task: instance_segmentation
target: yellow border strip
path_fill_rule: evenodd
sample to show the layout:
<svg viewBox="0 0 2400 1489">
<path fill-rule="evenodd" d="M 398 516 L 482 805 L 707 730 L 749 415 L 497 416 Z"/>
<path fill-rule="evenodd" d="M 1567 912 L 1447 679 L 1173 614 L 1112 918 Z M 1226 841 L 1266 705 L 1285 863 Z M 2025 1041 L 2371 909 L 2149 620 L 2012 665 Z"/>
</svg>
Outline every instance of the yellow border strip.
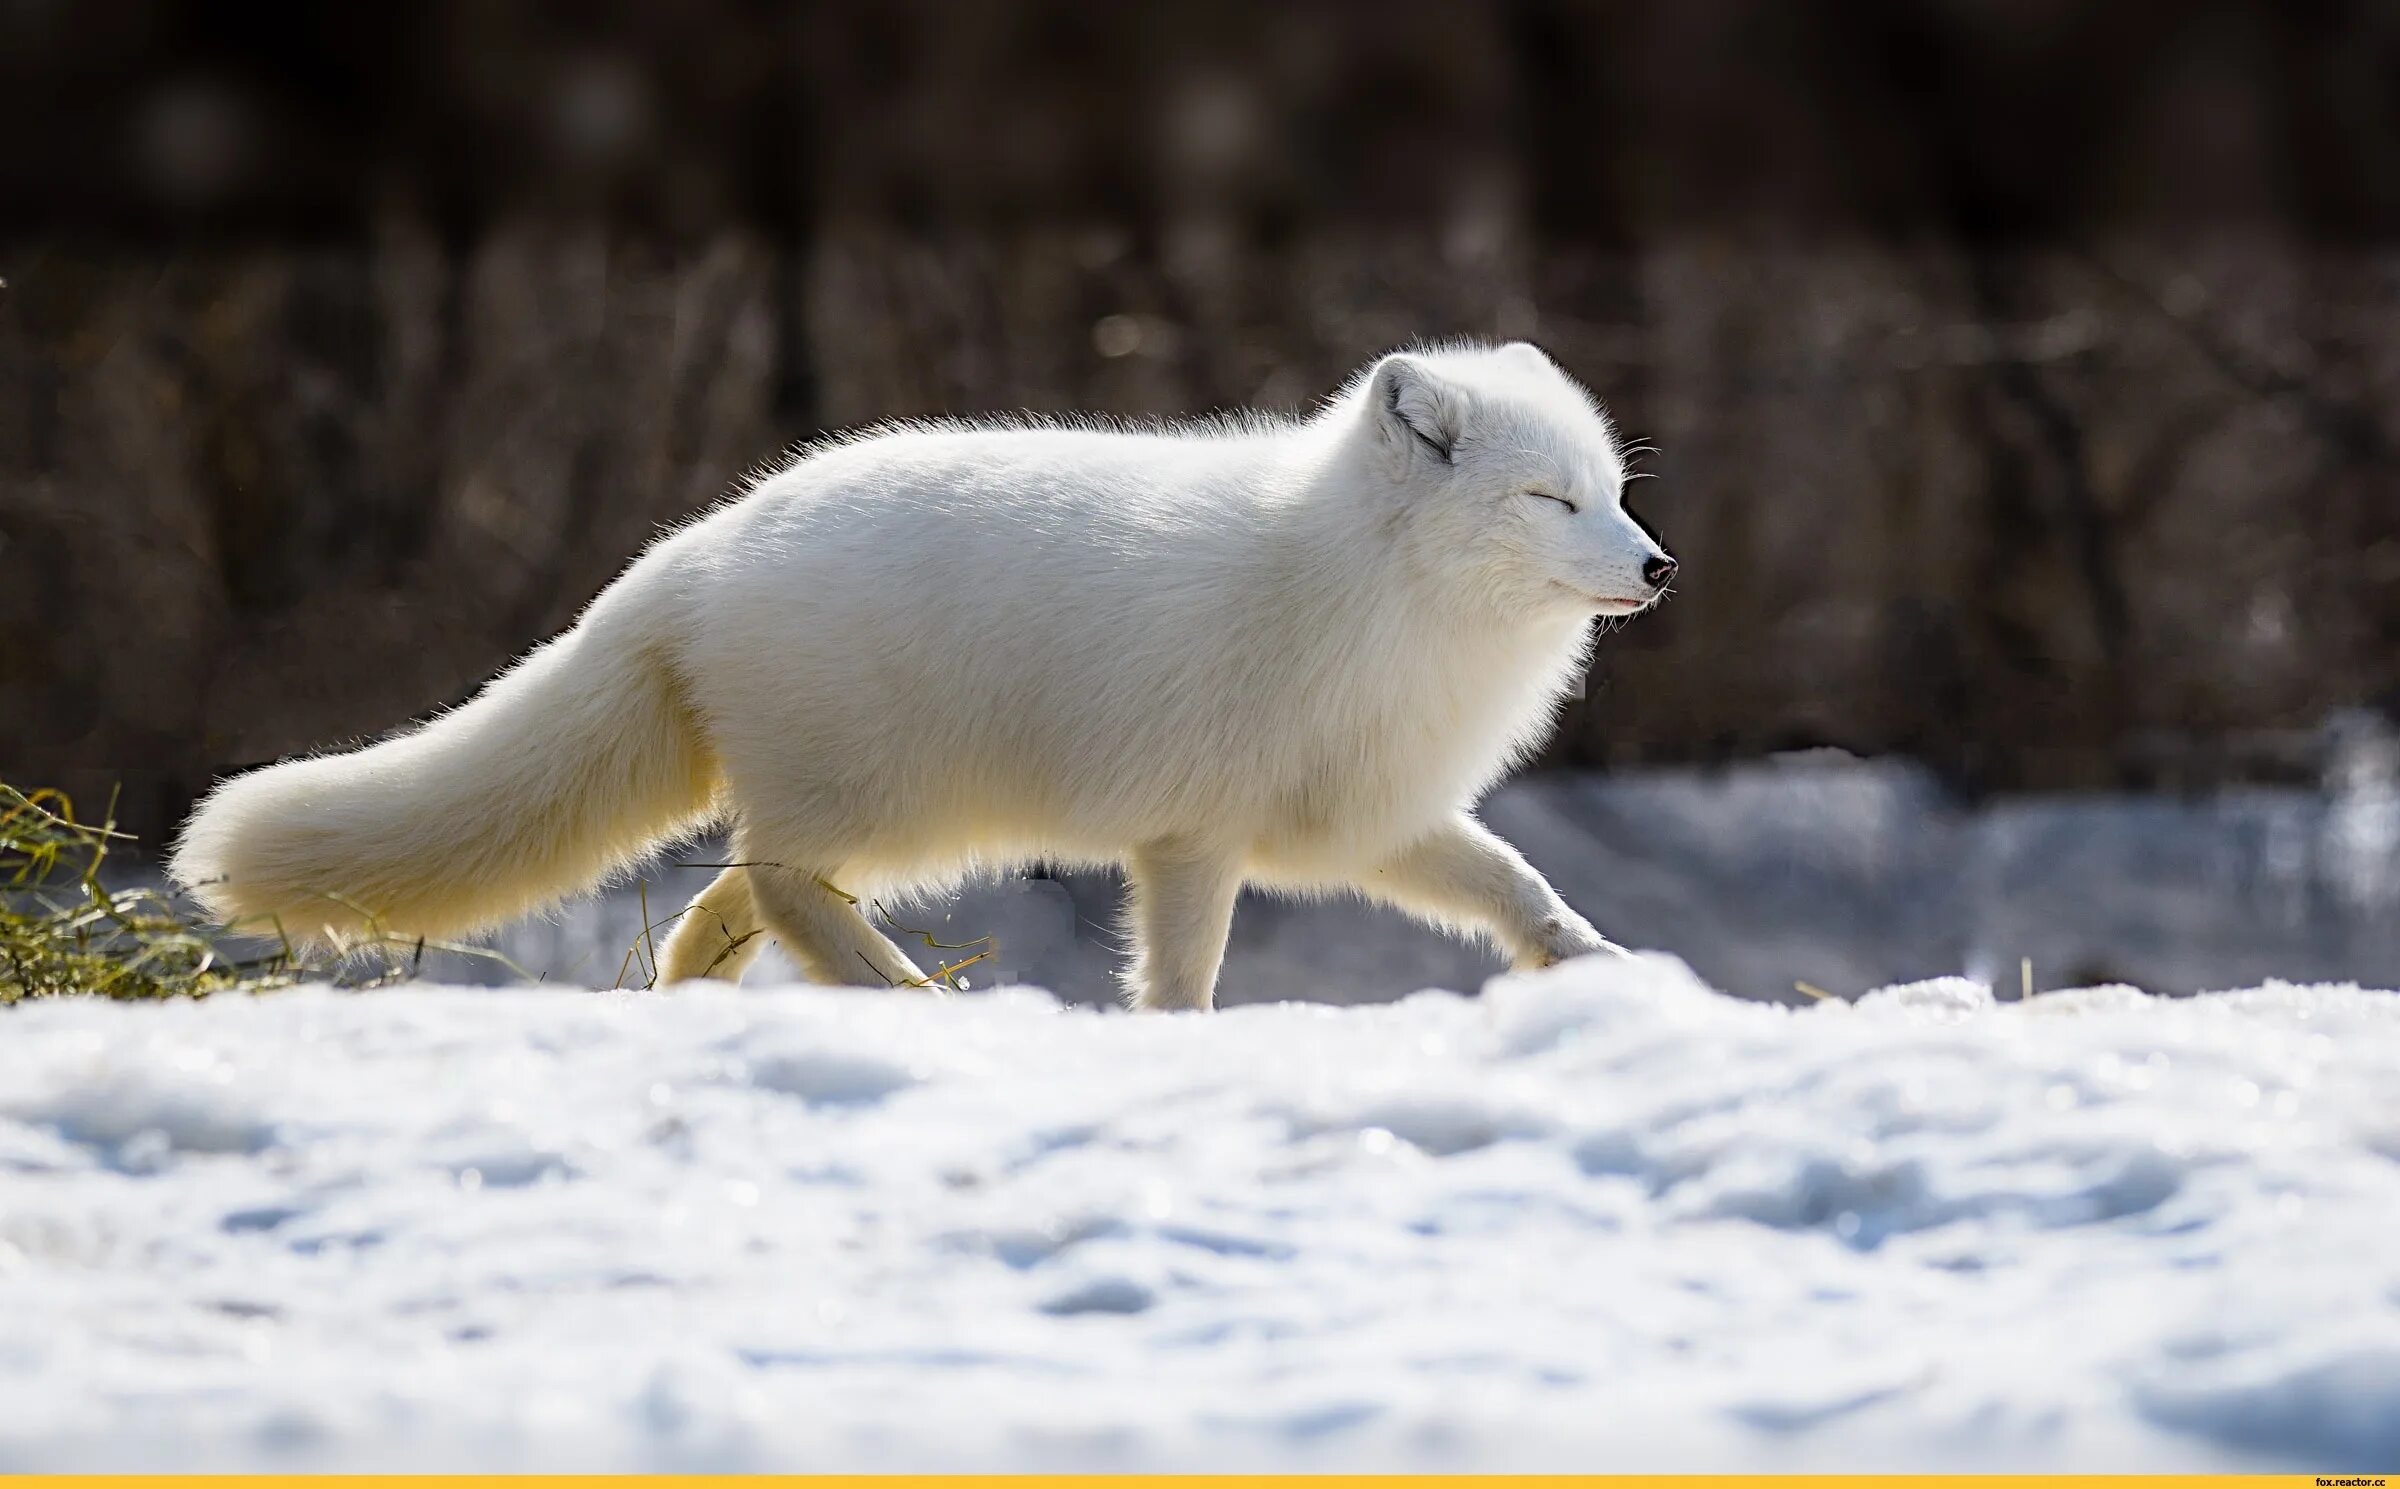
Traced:
<svg viewBox="0 0 2400 1489">
<path fill-rule="evenodd" d="M 962 1489 L 966 1486 L 1070 1484 L 1095 1489 L 1131 1489 L 1135 1486 L 1173 1485 L 1178 1489 L 1279 1489 L 1362 1489 L 1417 1485 L 1432 1489 L 1538 1489 L 1589 1484 L 1614 1489 L 1699 1489 L 1722 1485 L 1761 1485 L 1773 1489 L 1894 1489 L 1903 1485 L 1953 1485 L 1970 1489 L 2132 1489 L 2189 1483 L 2252 1486 L 2270 1489 L 2391 1489 L 2388 1475 L 1747 1475 L 1254 1475 L 1200 1473 L 1169 1475 L 930 1475 L 926 1474 L 730 1475 L 304 1475 L 21 1475 L 5 1478 L 7 1488 L 105 1489 L 109 1486 L 243 1485 L 296 1486 L 334 1482 L 350 1489 L 484 1482 L 520 1489 L 565 1489 L 569 1486 L 608 1486 L 632 1481 L 690 1489 L 736 1483 L 747 1486 L 855 1484 L 870 1489 Z"/>
</svg>

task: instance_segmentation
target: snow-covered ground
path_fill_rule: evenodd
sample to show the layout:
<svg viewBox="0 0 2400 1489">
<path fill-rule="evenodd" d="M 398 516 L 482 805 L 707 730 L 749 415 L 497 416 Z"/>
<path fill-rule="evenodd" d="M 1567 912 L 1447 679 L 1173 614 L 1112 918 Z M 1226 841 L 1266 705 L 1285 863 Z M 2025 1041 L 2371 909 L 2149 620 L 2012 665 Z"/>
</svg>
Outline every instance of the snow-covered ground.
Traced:
<svg viewBox="0 0 2400 1489">
<path fill-rule="evenodd" d="M 1379 1007 L 1255 1006 L 1197 1018 L 1096 1014 L 1023 991 L 949 998 L 794 989 L 620 994 L 406 988 L 149 1006 L 59 1002 L 0 1013 L 0 1468 L 1997 1468 L 2388 1470 L 2400 1462 L 2400 996 L 2289 985 L 2171 1002 L 2110 988 L 2005 1002 L 1956 980 L 1795 1010 L 1714 995 L 1671 961 L 1591 961 L 1462 996 L 1428 993 Z"/>
</svg>

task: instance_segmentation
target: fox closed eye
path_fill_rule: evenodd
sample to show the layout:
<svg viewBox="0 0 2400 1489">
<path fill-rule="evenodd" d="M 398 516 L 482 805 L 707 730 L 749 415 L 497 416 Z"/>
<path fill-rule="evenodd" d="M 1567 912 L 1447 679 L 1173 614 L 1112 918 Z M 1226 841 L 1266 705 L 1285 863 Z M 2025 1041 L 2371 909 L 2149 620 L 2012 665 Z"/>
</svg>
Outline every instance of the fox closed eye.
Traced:
<svg viewBox="0 0 2400 1489">
<path fill-rule="evenodd" d="M 1530 490 L 1525 494 L 1562 505 L 1571 515 L 1580 513 L 1580 508 L 1573 500 L 1551 493 L 1538 490 Z"/>
</svg>

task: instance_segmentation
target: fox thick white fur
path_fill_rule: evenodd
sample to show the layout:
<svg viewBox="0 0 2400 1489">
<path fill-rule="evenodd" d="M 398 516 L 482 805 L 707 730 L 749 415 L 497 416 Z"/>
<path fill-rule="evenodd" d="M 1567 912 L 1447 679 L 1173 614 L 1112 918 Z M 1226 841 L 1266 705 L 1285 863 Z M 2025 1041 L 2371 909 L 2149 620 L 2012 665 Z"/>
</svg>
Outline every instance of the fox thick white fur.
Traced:
<svg viewBox="0 0 2400 1489">
<path fill-rule="evenodd" d="M 1593 617 L 1636 613 L 1660 596 L 1674 566 L 1621 503 L 1627 472 L 1609 423 L 1587 394 L 1532 345 L 1434 348 L 1384 357 L 1305 419 L 1247 418 L 1151 429 L 1058 424 L 896 424 L 814 447 L 648 549 L 579 618 L 455 710 L 365 749 L 288 761 L 222 783 L 187 824 L 171 872 L 220 917 L 337 943 L 371 924 L 406 937 L 472 935 L 622 872 L 661 841 L 718 821 L 731 829 L 735 861 L 690 904 L 661 951 L 661 980 L 738 976 L 767 933 L 824 982 L 922 985 L 922 973 L 845 895 L 912 895 L 1027 862 L 1122 866 L 1129 883 L 1130 1001 L 1161 1010 L 1210 1007 L 1238 889 L 1247 884 L 1306 894 L 1357 892 L 1461 933 L 1488 935 L 1520 966 L 1613 948 L 1470 810 L 1478 796 L 1540 741 L 1586 656 Z"/>
</svg>

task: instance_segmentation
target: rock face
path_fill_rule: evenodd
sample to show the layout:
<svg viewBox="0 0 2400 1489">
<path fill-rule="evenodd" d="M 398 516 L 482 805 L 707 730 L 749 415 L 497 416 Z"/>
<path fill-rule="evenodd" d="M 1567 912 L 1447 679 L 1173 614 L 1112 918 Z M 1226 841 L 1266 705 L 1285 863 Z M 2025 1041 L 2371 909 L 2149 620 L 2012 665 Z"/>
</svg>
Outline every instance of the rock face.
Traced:
<svg viewBox="0 0 2400 1489">
<path fill-rule="evenodd" d="M 2400 697 L 2400 172 L 2387 87 L 2400 26 L 2368 9 L 2347 20 L 2201 7 L 2137 24 L 2133 7 L 1856 6 L 1851 13 L 1720 3 L 1670 8 L 1390 7 L 1367 37 L 1337 9 L 980 8 L 828 7 L 802 19 L 696 11 L 659 37 L 560 26 L 528 5 L 455 6 L 208 47 L 172 5 L 104 31 L 81 6 L 25 11 L 0 58 L 10 136 L 55 141 L 0 165 L 11 200 L 39 205 L 0 235 L 0 771 L 100 794 L 124 780 L 128 821 L 155 832 L 215 770 L 379 730 L 453 699 L 573 613 L 640 543 L 792 440 L 881 416 L 1026 408 L 1152 413 L 1303 404 L 1380 348 L 1420 335 L 1534 336 L 1594 386 L 1656 454 L 1636 502 L 1686 563 L 1679 600 L 1609 641 L 1553 752 L 1561 764 L 1709 760 L 1810 743 L 1912 753 L 1972 785 L 2066 787 L 2244 774 L 2337 707 Z"/>
</svg>

